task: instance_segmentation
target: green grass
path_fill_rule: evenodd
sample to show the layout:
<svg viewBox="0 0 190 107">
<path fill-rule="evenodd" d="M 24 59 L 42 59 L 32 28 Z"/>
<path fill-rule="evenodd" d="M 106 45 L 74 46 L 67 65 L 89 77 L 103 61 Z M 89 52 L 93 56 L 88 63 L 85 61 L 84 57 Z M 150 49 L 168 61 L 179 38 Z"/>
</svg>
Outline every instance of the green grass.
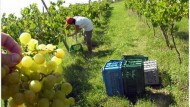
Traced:
<svg viewBox="0 0 190 107">
<path fill-rule="evenodd" d="M 188 53 L 189 55 L 188 47 L 189 38 L 188 31 L 188 20 L 184 19 L 180 22 L 176 24 L 179 26 L 179 32 L 175 34 L 175 38 L 177 47 L 180 52 L 183 63 L 180 65 L 178 60 L 177 55 L 174 49 L 170 50 L 166 45 L 164 38 L 160 30 L 156 28 L 156 33 L 155 38 L 152 28 L 149 28 L 145 22 L 145 18 L 140 18 L 134 13 L 125 9 L 123 2 L 118 2 L 111 5 L 113 9 L 110 17 L 104 25 L 99 26 L 94 28 L 93 35 L 93 41 L 95 46 L 96 46 L 93 50 L 94 54 L 92 58 L 87 58 L 82 54 L 71 55 L 67 52 L 63 63 L 64 71 L 64 75 L 67 81 L 73 85 L 73 92 L 69 95 L 75 97 L 76 101 L 76 107 L 128 107 L 132 105 L 131 101 L 124 97 L 109 97 L 106 93 L 104 84 L 102 80 L 101 68 L 103 67 L 106 62 L 112 59 L 121 59 L 123 54 L 133 55 L 136 54 L 148 56 L 150 60 L 157 60 L 158 65 L 159 73 L 163 87 L 158 89 L 154 89 L 150 87 L 146 87 L 146 94 L 142 97 L 136 98 L 134 106 L 137 107 L 166 107 L 170 106 L 181 107 L 188 107 L 188 58 L 189 60 Z M 87 50 L 85 45 L 83 45 L 85 51 Z"/>
<path fill-rule="evenodd" d="M 164 38 L 160 30 L 156 28 L 156 35 L 154 36 L 153 30 L 147 26 L 143 17 L 139 18 L 136 14 L 130 11 L 125 9 L 123 2 L 116 2 L 111 5 L 112 9 L 110 18 L 110 13 L 106 14 L 108 15 L 106 19 L 100 19 L 104 24 L 95 27 L 93 34 L 93 46 L 95 46 L 93 50 L 93 58 L 86 57 L 86 46 L 83 42 L 84 53 L 70 54 L 65 49 L 66 53 L 64 60 L 63 59 L 64 77 L 65 79 L 72 84 L 73 88 L 72 94 L 68 95 L 74 97 L 76 101 L 75 107 L 129 107 L 133 105 L 134 107 L 169 107 L 167 106 L 176 107 L 188 107 L 188 76 L 189 42 L 188 19 L 184 19 L 180 22 L 177 23 L 179 30 L 175 35 L 176 44 L 181 56 L 183 62 L 180 65 L 178 60 L 177 55 L 174 49 L 170 50 L 166 45 Z M 101 69 L 108 60 L 115 59 L 121 59 L 123 54 L 134 55 L 143 55 L 148 56 L 149 60 L 157 60 L 159 72 L 159 76 L 161 80 L 163 86 L 156 89 L 150 87 L 146 87 L 146 92 L 144 95 L 133 100 L 133 104 L 129 99 L 125 97 L 121 97 L 117 96 L 111 97 L 107 95 L 105 90 L 105 86 L 102 79 Z M 75 44 L 75 40 L 71 38 L 67 38 L 69 45 Z M 82 35 L 79 39 L 80 42 L 84 41 Z M 64 48 L 64 45 L 62 43 L 58 46 Z"/>
</svg>

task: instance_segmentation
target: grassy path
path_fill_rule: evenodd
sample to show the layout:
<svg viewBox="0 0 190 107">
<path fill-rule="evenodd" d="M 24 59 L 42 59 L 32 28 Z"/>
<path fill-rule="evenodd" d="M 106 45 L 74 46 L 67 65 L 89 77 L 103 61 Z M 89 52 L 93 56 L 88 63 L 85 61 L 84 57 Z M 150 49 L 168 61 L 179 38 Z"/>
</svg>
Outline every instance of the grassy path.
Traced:
<svg viewBox="0 0 190 107">
<path fill-rule="evenodd" d="M 110 19 L 106 33 L 106 36 L 109 37 L 109 38 L 111 42 L 112 43 L 108 44 L 110 49 L 113 49 L 115 53 L 114 52 L 113 57 L 117 56 L 121 56 L 123 54 L 134 54 L 134 53 L 138 54 L 142 54 L 141 52 L 146 46 L 146 40 L 147 36 L 143 35 L 148 32 L 149 32 L 148 30 L 152 31 L 150 29 L 145 29 L 148 27 L 143 23 L 145 22 L 139 22 L 138 18 L 134 15 L 129 13 L 128 14 L 124 6 L 123 2 L 118 3 L 114 4 L 114 8 L 112 12 L 112 15 Z"/>
<path fill-rule="evenodd" d="M 156 37 L 153 36 L 153 30 L 146 25 L 144 19 L 137 17 L 137 15 L 132 12 L 126 10 L 124 6 L 124 2 L 116 2 L 111 5 L 113 8 L 112 13 L 107 24 L 95 28 L 93 36 L 96 46 L 93 51 L 94 53 L 93 57 L 89 59 L 84 57 L 83 55 L 71 55 L 67 53 L 64 61 L 64 65 L 65 79 L 73 85 L 73 91 L 71 95 L 76 98 L 76 107 L 127 107 L 131 106 L 131 102 L 127 98 L 123 97 L 111 97 L 107 96 L 102 78 L 101 69 L 106 62 L 112 59 L 121 59 L 123 54 L 129 54 L 133 55 L 136 54 L 145 55 L 149 57 L 149 59 L 153 59 L 157 60 L 159 68 L 159 74 L 162 78 L 162 83 L 164 87 L 160 89 L 153 92 L 149 92 L 142 98 L 138 98 L 135 104 L 135 107 L 145 107 L 166 106 L 173 105 L 178 106 L 182 101 L 181 106 L 185 107 L 188 105 L 187 100 L 188 80 L 187 82 L 188 58 L 188 40 L 182 39 L 176 39 L 177 43 L 183 58 L 183 64 L 179 66 L 175 51 L 169 50 L 166 46 L 160 31 L 158 29 L 156 32 Z M 186 20 L 179 23 L 180 28 L 180 32 L 188 32 L 188 25 L 184 27 L 188 21 Z M 174 99 L 177 104 L 173 103 Z M 180 74 L 177 73 L 180 72 Z M 183 87 L 183 89 L 180 88 Z"/>
</svg>

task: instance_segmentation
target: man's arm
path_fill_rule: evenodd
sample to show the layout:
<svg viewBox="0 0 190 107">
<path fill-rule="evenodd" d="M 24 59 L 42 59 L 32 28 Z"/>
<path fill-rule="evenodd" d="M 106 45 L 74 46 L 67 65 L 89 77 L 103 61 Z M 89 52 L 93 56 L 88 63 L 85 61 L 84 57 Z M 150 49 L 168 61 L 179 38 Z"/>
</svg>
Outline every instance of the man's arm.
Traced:
<svg viewBox="0 0 190 107">
<path fill-rule="evenodd" d="M 69 29 L 71 25 L 67 25 L 66 28 L 67 31 Z"/>
<path fill-rule="evenodd" d="M 79 25 L 75 25 L 75 32 L 72 34 L 71 34 L 67 36 L 72 36 L 76 35 L 79 31 L 80 30 Z"/>
</svg>

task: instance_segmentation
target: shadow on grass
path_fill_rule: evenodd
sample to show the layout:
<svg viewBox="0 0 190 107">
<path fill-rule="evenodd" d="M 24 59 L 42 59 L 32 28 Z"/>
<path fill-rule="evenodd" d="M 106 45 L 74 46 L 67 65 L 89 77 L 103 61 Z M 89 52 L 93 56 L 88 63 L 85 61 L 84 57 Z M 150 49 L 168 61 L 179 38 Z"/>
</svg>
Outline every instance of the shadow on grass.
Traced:
<svg viewBox="0 0 190 107">
<path fill-rule="evenodd" d="M 94 56 L 98 57 L 99 58 L 104 57 L 110 55 L 115 51 L 113 50 L 99 50 L 98 52 L 94 52 Z"/>
<path fill-rule="evenodd" d="M 188 42 L 189 38 L 189 33 L 187 32 L 177 32 L 176 35 L 176 37 L 180 39 L 187 40 Z"/>
<path fill-rule="evenodd" d="M 71 53 L 71 54 L 73 57 L 78 56 L 84 59 L 84 60 L 88 60 L 90 58 L 96 57 L 100 58 L 110 55 L 115 51 L 113 50 L 107 50 L 103 49 L 105 50 L 98 50 L 97 52 L 93 52 L 93 55 L 91 56 L 90 57 L 87 50 L 83 50 L 82 52 Z M 94 43 L 93 48 L 96 48 L 98 46 L 95 44 Z"/>
<path fill-rule="evenodd" d="M 157 106 L 162 107 L 169 107 L 169 105 L 174 104 L 175 104 L 174 98 L 170 92 L 161 90 L 162 88 L 167 86 L 171 86 L 172 81 L 171 78 L 170 74 L 166 71 L 160 71 L 159 74 L 160 85 L 154 86 L 151 87 L 151 90 L 147 90 L 145 95 L 146 97 L 147 98 L 154 102 Z"/>
<path fill-rule="evenodd" d="M 163 71 L 159 72 L 159 79 L 162 87 L 171 86 L 172 82 L 170 74 L 166 71 Z"/>
<path fill-rule="evenodd" d="M 169 105 L 174 104 L 175 104 L 174 98 L 171 93 L 161 90 L 162 88 L 167 86 L 171 86 L 171 78 L 168 72 L 167 71 L 163 71 L 159 73 L 160 77 L 159 75 L 160 84 L 158 85 L 150 85 L 148 87 L 147 85 L 148 89 L 146 88 L 145 92 L 140 95 L 136 96 L 129 96 L 127 97 L 129 101 L 131 101 L 133 105 L 135 105 L 138 99 L 145 98 L 146 100 L 150 100 L 151 101 L 159 107 L 169 107 Z"/>
<path fill-rule="evenodd" d="M 146 98 L 150 100 L 155 103 L 158 107 L 170 107 L 168 106 L 172 104 L 175 103 L 174 98 L 170 93 L 162 92 L 156 92 L 150 91 L 146 91 Z"/>
<path fill-rule="evenodd" d="M 143 95 L 134 96 L 130 96 L 126 97 L 134 106 L 138 100 L 141 99 L 145 99 L 152 102 L 158 107 L 169 107 L 170 105 L 175 103 L 174 98 L 171 93 L 165 92 L 166 91 L 161 91 L 153 89 L 149 90 L 146 90 L 145 93 L 141 94 Z"/>
<path fill-rule="evenodd" d="M 88 75 L 90 75 L 88 70 L 84 67 L 86 67 L 86 65 L 85 61 L 80 59 L 76 59 L 76 61 L 72 64 L 64 68 L 64 76 L 66 80 L 67 81 L 72 84 L 73 88 L 73 90 L 71 94 L 70 95 L 78 99 L 75 100 L 80 100 L 81 98 L 78 98 L 79 97 L 77 96 L 83 97 L 79 95 L 81 95 L 81 93 L 89 91 L 92 87 L 92 86 L 88 81 L 90 76 Z"/>
</svg>

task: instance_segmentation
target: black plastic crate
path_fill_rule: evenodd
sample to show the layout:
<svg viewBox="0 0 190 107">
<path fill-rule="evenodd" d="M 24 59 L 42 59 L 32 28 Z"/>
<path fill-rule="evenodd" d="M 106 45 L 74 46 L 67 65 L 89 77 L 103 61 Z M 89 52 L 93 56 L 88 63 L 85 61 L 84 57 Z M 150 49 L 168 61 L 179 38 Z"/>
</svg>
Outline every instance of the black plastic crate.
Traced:
<svg viewBox="0 0 190 107">
<path fill-rule="evenodd" d="M 127 96 L 131 96 L 138 95 L 144 93 L 145 89 L 144 77 L 144 73 L 143 69 L 144 70 L 142 61 L 136 60 L 138 61 L 132 60 L 130 61 L 125 61 L 122 67 L 122 74 L 124 86 L 123 85 L 124 89 L 124 94 Z"/>
<path fill-rule="evenodd" d="M 123 58 L 121 59 L 128 60 L 138 60 L 143 62 L 148 60 L 148 57 L 143 55 L 123 55 Z"/>
</svg>

